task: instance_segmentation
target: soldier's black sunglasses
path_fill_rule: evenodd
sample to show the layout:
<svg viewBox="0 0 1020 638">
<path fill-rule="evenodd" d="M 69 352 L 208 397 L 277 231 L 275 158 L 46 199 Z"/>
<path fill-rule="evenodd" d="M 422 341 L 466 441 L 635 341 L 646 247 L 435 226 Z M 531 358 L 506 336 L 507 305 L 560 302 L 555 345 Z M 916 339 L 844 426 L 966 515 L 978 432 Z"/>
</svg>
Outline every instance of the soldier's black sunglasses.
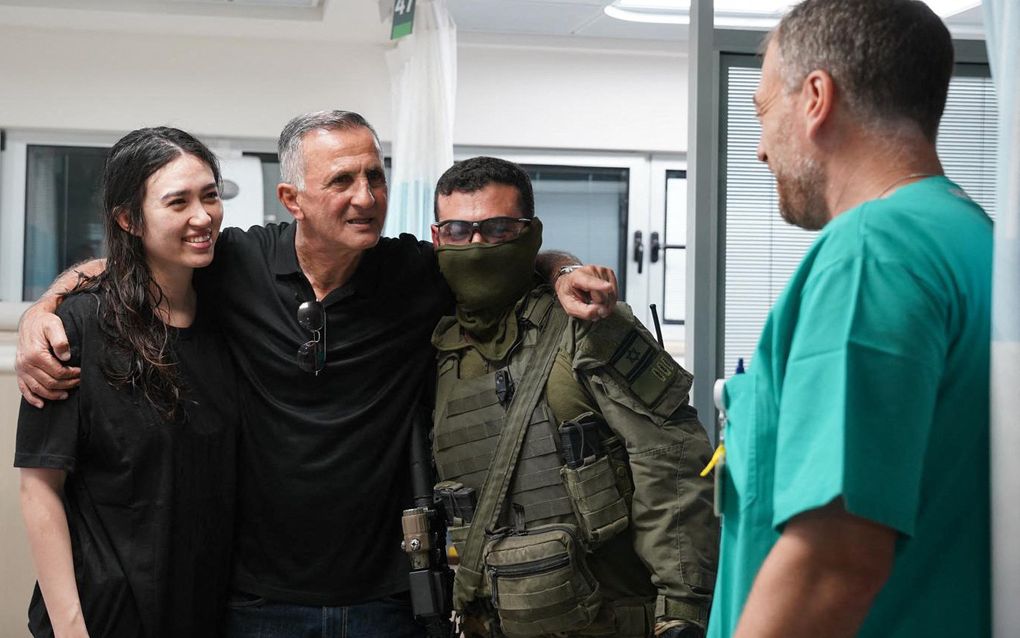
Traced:
<svg viewBox="0 0 1020 638">
<path fill-rule="evenodd" d="M 297 363 L 303 371 L 317 375 L 324 369 L 326 359 L 325 326 L 325 315 L 324 308 L 319 301 L 307 301 L 300 304 L 297 311 L 298 323 L 304 328 L 312 333 L 312 339 L 306 342 L 299 347 L 297 354 Z"/>
<path fill-rule="evenodd" d="M 485 243 L 503 243 L 517 238 L 530 223 L 531 219 L 508 217 L 489 218 L 481 221 L 447 220 L 434 224 L 441 244 L 462 245 L 470 243 L 476 231 L 480 233 Z"/>
</svg>

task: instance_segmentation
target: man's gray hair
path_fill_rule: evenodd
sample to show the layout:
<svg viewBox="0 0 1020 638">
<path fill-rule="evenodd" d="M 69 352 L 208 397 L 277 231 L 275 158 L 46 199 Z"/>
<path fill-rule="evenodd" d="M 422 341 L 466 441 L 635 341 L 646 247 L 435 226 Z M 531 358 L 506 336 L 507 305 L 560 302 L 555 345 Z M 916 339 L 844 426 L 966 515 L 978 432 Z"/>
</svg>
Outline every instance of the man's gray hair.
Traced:
<svg viewBox="0 0 1020 638">
<path fill-rule="evenodd" d="M 278 151 L 282 181 L 296 186 L 299 190 L 303 190 L 305 169 L 302 148 L 303 137 L 309 132 L 317 129 L 330 130 L 347 130 L 363 128 L 371 132 L 377 148 L 381 152 L 381 146 L 377 133 L 364 117 L 354 112 L 339 110 L 332 110 L 307 113 L 294 118 L 283 128 L 278 141 Z"/>
<path fill-rule="evenodd" d="M 870 123 L 895 127 L 907 121 L 916 123 L 929 141 L 934 141 L 945 104 L 954 58 L 951 36 L 942 21 L 921 0 L 806 0 L 789 11 L 769 38 L 778 44 L 781 73 L 788 91 L 799 91 L 805 77 L 814 70 L 824 70 L 831 75 L 837 88 L 837 97 L 855 114 Z"/>
</svg>

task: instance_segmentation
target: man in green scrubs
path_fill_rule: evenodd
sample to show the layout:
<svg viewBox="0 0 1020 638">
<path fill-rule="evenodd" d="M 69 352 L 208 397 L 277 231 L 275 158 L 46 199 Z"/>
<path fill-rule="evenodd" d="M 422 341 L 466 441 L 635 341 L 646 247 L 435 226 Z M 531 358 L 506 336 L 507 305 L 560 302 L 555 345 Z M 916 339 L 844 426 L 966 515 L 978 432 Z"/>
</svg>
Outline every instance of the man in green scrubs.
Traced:
<svg viewBox="0 0 1020 638">
<path fill-rule="evenodd" d="M 758 155 L 776 175 L 783 218 L 807 229 L 823 229 L 770 314 L 750 370 L 726 383 L 725 463 L 721 465 L 723 524 L 722 553 L 709 631 L 710 637 L 990 636 L 988 412 L 992 225 L 982 209 L 944 175 L 934 146 L 953 63 L 952 41 L 942 22 L 921 2 L 902 0 L 807 0 L 789 13 L 770 37 L 755 102 L 763 130 Z"/>
</svg>

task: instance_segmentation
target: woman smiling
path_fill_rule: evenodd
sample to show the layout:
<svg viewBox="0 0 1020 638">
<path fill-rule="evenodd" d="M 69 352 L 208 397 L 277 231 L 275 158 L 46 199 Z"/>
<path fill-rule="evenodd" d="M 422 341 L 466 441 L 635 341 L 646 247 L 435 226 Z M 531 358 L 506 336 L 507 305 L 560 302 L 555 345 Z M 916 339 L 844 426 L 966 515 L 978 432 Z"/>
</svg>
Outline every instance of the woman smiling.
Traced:
<svg viewBox="0 0 1020 638">
<path fill-rule="evenodd" d="M 82 367 L 81 384 L 66 401 L 55 401 L 38 410 L 23 401 L 19 419 L 15 465 L 21 468 L 21 503 L 39 582 L 29 608 L 29 627 L 34 636 L 211 636 L 217 633 L 228 584 L 234 489 L 235 428 L 238 415 L 231 361 L 211 322 L 198 311 L 192 272 L 211 263 L 223 212 L 219 196 L 220 174 L 214 154 L 190 134 L 171 128 L 149 128 L 130 132 L 112 148 L 104 171 L 104 208 L 107 254 L 106 272 L 81 282 L 63 301 L 57 313 L 67 329 L 73 365 Z"/>
</svg>

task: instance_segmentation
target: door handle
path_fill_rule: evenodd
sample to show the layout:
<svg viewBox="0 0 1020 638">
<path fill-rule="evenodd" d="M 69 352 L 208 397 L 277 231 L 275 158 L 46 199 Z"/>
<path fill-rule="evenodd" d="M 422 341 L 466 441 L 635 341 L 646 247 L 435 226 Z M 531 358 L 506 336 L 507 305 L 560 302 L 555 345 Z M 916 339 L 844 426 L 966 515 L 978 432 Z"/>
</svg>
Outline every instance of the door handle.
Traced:
<svg viewBox="0 0 1020 638">
<path fill-rule="evenodd" d="M 650 235 L 650 263 L 656 263 L 659 261 L 661 249 L 660 236 L 658 232 L 652 232 Z"/>
<path fill-rule="evenodd" d="M 643 273 L 644 250 L 643 239 L 643 235 L 642 231 L 638 230 L 634 232 L 633 243 L 633 258 L 637 265 L 637 269 L 639 274 Z"/>
</svg>

